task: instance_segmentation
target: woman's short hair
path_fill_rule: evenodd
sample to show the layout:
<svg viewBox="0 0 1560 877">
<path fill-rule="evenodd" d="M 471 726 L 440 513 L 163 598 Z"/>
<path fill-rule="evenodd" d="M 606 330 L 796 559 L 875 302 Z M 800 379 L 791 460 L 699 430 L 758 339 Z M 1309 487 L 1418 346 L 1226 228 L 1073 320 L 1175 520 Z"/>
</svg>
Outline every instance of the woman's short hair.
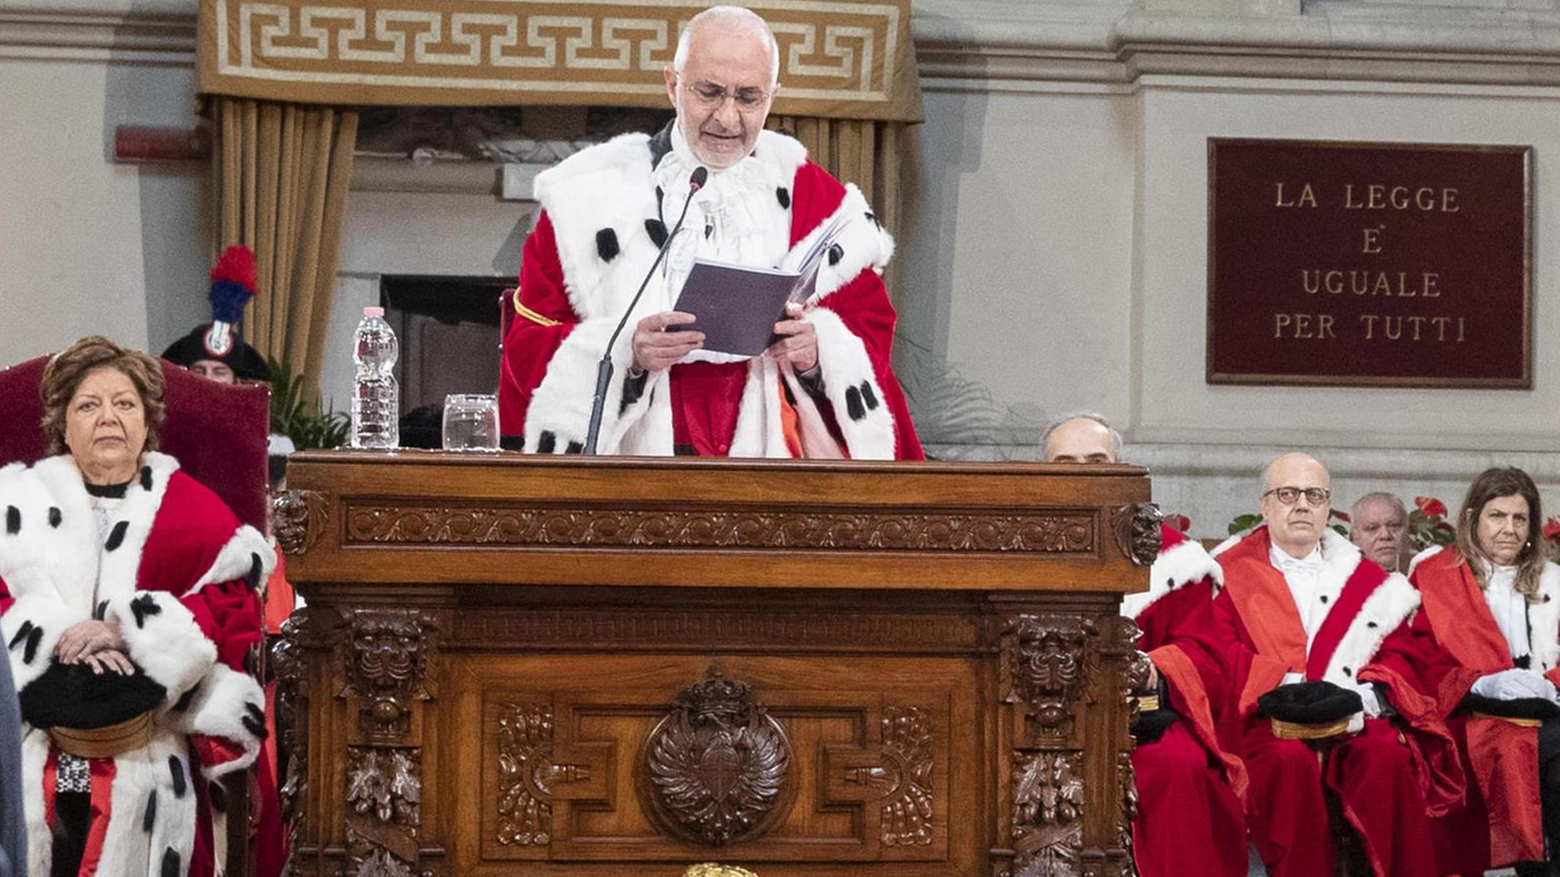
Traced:
<svg viewBox="0 0 1560 877">
<path fill-rule="evenodd" d="M 145 352 L 121 347 L 101 336 L 87 336 L 51 357 L 44 369 L 40 384 L 43 411 L 41 425 L 51 455 L 66 453 L 65 424 L 68 405 L 85 377 L 94 370 L 106 367 L 113 368 L 125 375 L 134 385 L 145 410 L 146 440 L 143 450 L 158 450 L 159 430 L 166 416 L 164 397 L 165 380 L 160 364 Z"/>
<path fill-rule="evenodd" d="M 1456 544 L 1464 558 L 1489 560 L 1487 553 L 1479 546 L 1477 536 L 1478 522 L 1486 504 L 1494 499 L 1519 495 L 1527 501 L 1529 520 L 1528 538 L 1521 548 L 1516 559 L 1517 574 L 1514 589 L 1531 599 L 1537 595 L 1539 577 L 1547 561 L 1547 551 L 1542 533 L 1542 512 L 1539 492 L 1534 482 L 1526 472 L 1514 467 L 1496 467 L 1484 470 L 1470 485 L 1457 519 Z M 1469 564 L 1480 586 L 1486 585 L 1483 564 Z"/>
</svg>

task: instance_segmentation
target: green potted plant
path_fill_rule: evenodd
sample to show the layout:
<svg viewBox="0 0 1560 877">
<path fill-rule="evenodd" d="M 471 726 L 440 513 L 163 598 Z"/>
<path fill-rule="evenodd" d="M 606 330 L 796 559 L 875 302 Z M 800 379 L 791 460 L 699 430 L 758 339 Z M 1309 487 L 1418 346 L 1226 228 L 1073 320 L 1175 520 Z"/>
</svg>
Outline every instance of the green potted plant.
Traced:
<svg viewBox="0 0 1560 877">
<path fill-rule="evenodd" d="M 305 399 L 305 381 L 285 364 L 271 357 L 268 361 L 271 373 L 271 431 L 291 438 L 297 450 L 340 447 L 346 443 L 351 419 L 343 412 L 323 411 L 317 394 L 311 399 Z"/>
</svg>

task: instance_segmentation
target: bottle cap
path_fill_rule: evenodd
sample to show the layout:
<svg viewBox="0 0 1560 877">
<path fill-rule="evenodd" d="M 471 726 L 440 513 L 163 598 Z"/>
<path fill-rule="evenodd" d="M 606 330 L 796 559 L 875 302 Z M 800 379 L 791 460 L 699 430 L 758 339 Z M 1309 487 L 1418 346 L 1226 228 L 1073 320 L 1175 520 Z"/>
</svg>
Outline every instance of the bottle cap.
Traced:
<svg viewBox="0 0 1560 877">
<path fill-rule="evenodd" d="M 385 311 L 383 307 L 373 306 L 368 306 L 363 309 L 363 313 L 365 317 L 376 317 L 383 318 Z"/>
</svg>

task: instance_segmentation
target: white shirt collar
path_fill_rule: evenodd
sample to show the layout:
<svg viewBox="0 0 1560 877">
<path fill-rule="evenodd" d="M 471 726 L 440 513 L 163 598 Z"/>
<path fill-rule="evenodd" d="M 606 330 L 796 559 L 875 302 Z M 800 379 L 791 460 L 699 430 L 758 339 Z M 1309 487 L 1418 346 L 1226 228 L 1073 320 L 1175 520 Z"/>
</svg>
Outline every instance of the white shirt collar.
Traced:
<svg viewBox="0 0 1560 877">
<path fill-rule="evenodd" d="M 1305 556 L 1300 558 L 1293 557 L 1274 543 L 1270 543 L 1270 550 L 1269 559 L 1274 567 L 1287 574 L 1291 572 L 1305 572 L 1314 574 L 1322 569 L 1324 561 L 1319 544 L 1313 548 L 1311 552 Z"/>
<path fill-rule="evenodd" d="M 1526 597 L 1515 590 L 1516 566 L 1497 566 L 1481 559 L 1486 575 L 1485 597 L 1493 618 L 1507 642 L 1514 659 L 1528 655 L 1531 650 L 1526 609 Z"/>
</svg>

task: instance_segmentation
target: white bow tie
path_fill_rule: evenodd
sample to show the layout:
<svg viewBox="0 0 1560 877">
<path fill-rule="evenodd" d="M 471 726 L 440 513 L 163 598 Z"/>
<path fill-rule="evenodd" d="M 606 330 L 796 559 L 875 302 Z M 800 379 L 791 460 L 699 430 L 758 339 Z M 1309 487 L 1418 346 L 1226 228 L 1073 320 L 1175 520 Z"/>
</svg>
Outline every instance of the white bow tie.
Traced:
<svg viewBox="0 0 1560 877">
<path fill-rule="evenodd" d="M 1282 551 L 1276 551 L 1276 566 L 1282 573 L 1301 572 L 1316 573 L 1323 567 L 1323 559 L 1318 551 L 1314 551 L 1302 558 L 1295 558 Z"/>
</svg>

